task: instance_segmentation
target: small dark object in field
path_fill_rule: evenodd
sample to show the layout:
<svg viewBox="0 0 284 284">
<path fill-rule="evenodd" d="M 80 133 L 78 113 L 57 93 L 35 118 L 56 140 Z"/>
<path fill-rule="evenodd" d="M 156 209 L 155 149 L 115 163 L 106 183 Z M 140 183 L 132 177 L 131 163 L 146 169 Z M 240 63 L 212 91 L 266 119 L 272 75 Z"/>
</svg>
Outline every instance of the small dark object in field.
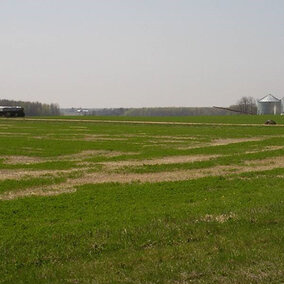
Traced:
<svg viewBox="0 0 284 284">
<path fill-rule="evenodd" d="M 265 123 L 265 124 L 270 125 L 274 125 L 277 123 L 273 120 L 267 120 Z"/>
</svg>

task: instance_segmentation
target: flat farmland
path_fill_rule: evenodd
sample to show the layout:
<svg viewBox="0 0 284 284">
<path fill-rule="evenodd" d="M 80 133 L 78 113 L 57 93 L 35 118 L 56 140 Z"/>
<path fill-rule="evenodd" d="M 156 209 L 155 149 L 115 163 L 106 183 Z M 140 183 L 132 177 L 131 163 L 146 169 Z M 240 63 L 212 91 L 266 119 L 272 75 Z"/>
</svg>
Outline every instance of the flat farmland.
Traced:
<svg viewBox="0 0 284 284">
<path fill-rule="evenodd" d="M 266 126 L 262 123 L 269 118 L 258 116 L 234 116 L 230 117 L 160 118 L 127 118 L 92 118 L 0 119 L 0 283 L 229 283 L 283 283 L 284 242 L 284 118 L 279 116 L 277 126 Z"/>
</svg>

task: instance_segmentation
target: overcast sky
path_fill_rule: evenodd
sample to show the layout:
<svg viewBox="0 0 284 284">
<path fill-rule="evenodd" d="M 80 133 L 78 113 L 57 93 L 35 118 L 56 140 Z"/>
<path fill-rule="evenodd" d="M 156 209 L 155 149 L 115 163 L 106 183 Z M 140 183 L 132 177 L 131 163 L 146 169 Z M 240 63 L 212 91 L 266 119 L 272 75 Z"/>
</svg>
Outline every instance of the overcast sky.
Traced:
<svg viewBox="0 0 284 284">
<path fill-rule="evenodd" d="M 278 97 L 284 97 L 284 0 L 1 0 L 0 5 L 0 98 L 59 103 L 61 107 L 120 107 L 173 106 L 226 106 L 234 103 L 242 96 L 251 96 L 258 98 L 270 93 Z"/>
</svg>

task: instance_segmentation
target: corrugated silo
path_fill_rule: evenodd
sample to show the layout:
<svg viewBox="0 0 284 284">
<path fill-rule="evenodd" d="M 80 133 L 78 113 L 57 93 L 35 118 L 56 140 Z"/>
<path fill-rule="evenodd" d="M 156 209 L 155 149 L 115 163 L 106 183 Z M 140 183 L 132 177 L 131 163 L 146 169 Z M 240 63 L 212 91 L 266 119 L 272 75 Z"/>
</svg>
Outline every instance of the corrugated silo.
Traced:
<svg viewBox="0 0 284 284">
<path fill-rule="evenodd" d="M 274 114 L 272 115 L 280 114 L 282 111 L 283 113 L 283 105 L 280 99 L 277 98 L 270 94 L 257 101 L 257 110 L 259 115 L 266 114 Z"/>
</svg>

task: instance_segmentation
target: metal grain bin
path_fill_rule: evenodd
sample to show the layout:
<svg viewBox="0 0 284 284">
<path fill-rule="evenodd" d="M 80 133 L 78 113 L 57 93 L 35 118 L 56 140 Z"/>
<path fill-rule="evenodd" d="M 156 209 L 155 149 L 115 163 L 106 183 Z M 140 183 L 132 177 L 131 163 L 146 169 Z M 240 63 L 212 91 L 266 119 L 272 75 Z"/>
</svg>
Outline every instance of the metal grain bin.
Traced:
<svg viewBox="0 0 284 284">
<path fill-rule="evenodd" d="M 281 114 L 282 110 L 282 104 L 281 100 L 277 98 L 270 94 L 257 101 L 257 111 L 259 115 L 266 114 L 271 114 L 275 115 L 277 114 Z"/>
</svg>

